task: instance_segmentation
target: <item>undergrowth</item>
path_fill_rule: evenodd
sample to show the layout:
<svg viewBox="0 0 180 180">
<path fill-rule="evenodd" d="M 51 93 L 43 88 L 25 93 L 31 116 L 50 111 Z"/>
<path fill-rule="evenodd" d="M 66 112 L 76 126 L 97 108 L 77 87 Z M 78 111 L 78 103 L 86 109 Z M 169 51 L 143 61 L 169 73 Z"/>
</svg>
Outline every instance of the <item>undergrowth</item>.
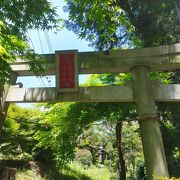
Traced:
<svg viewBox="0 0 180 180">
<path fill-rule="evenodd" d="M 100 179 L 107 180 L 113 180 L 118 179 L 116 175 L 111 173 L 108 169 L 107 167 L 103 166 L 98 167 L 93 165 L 92 165 L 88 168 L 84 168 L 84 166 L 76 162 L 73 162 L 68 165 L 68 168 L 62 171 L 64 175 L 68 175 L 72 177 L 74 177 L 78 180 L 102 180 Z"/>
</svg>

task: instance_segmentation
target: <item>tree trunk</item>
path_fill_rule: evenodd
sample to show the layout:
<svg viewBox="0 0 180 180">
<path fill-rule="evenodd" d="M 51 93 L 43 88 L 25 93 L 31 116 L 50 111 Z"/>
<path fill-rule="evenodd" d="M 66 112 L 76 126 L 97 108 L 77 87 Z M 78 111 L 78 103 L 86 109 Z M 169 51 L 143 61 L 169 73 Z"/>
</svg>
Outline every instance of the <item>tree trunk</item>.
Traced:
<svg viewBox="0 0 180 180">
<path fill-rule="evenodd" d="M 119 180 L 126 180 L 126 174 L 125 161 L 123 157 L 122 142 L 122 135 L 121 137 L 122 131 L 122 127 L 123 123 L 121 122 L 117 122 L 116 127 L 116 137 L 118 149 L 118 153 L 119 161 L 118 166 L 119 170 L 118 168 L 119 174 Z"/>
</svg>

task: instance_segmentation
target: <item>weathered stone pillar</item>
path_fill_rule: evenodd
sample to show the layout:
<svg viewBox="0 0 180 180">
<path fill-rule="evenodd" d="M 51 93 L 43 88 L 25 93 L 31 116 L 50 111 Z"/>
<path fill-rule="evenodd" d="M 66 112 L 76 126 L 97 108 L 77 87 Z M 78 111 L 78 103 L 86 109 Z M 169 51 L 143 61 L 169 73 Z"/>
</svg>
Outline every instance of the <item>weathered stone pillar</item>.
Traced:
<svg viewBox="0 0 180 180">
<path fill-rule="evenodd" d="M 144 154 L 145 162 L 147 177 L 148 180 L 156 179 L 156 177 L 160 177 L 161 176 L 169 178 L 169 176 L 163 144 L 162 137 L 158 121 L 159 119 L 157 115 L 155 103 L 152 96 L 152 90 L 151 83 L 149 77 L 149 72 L 147 67 L 141 66 L 140 67 L 136 67 L 132 69 L 133 76 L 135 83 L 135 94 L 138 114 L 139 118 L 139 122 L 142 140 Z"/>
<path fill-rule="evenodd" d="M 10 84 L 4 86 L 4 89 L 0 89 L 0 136 L 1 134 L 1 133 L 4 121 L 8 110 L 9 105 L 10 104 L 6 102 L 6 99 L 7 95 L 10 85 L 16 84 L 15 83 L 17 78 L 17 74 L 13 73 L 12 72 L 12 76 Z"/>
</svg>

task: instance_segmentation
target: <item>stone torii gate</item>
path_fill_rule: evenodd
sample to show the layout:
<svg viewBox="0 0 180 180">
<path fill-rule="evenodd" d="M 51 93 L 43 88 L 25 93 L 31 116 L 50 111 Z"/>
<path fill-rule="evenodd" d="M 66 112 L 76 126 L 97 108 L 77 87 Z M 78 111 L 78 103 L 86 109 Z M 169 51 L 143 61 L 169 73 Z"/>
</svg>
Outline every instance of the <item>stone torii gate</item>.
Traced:
<svg viewBox="0 0 180 180">
<path fill-rule="evenodd" d="M 4 90 L 4 92 L 1 97 L 1 113 L 0 118 L 2 123 L 4 119 L 8 108 L 9 103 L 14 102 L 82 102 L 135 102 L 137 105 L 137 109 L 144 153 L 146 168 L 148 179 L 155 179 L 155 176 L 163 176 L 168 178 L 169 175 L 164 150 L 162 138 L 159 125 L 155 102 L 180 102 L 180 85 L 173 84 L 169 85 L 164 85 L 159 82 L 149 80 L 149 72 L 156 71 L 170 71 L 180 69 L 180 43 L 149 48 L 110 51 L 109 55 L 106 55 L 102 52 L 82 52 L 78 53 L 77 51 L 57 51 L 55 54 L 41 55 L 42 63 L 46 62 L 44 65 L 46 69 L 46 75 L 57 75 L 57 86 L 61 86 L 58 83 L 63 81 L 57 72 L 59 67 L 63 72 L 63 63 L 66 63 L 64 54 L 73 54 L 74 60 L 73 64 L 74 66 L 73 73 L 74 83 L 73 87 L 66 88 L 65 86 L 61 89 L 56 87 L 46 88 L 25 88 L 16 86 L 7 86 Z M 77 74 L 110 73 L 115 73 L 117 72 L 132 72 L 134 80 L 134 83 L 128 83 L 124 86 L 89 87 L 78 87 Z M 18 62 L 20 63 L 10 64 L 15 74 L 12 83 L 15 83 L 16 76 L 30 76 L 34 75 L 25 62 Z M 72 84 L 71 79 L 69 84 Z M 61 63 L 59 60 L 63 59 Z"/>
</svg>

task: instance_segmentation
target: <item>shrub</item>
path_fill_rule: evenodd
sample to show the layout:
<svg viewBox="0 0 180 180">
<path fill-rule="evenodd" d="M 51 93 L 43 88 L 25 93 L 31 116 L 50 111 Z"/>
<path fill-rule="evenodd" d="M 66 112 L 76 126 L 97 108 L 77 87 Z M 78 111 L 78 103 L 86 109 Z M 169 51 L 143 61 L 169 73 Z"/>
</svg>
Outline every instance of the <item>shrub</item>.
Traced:
<svg viewBox="0 0 180 180">
<path fill-rule="evenodd" d="M 91 166 L 92 162 L 92 156 L 90 152 L 91 151 L 89 151 L 85 149 L 79 149 L 78 151 L 77 149 L 76 156 L 75 160 L 80 163 L 85 167 L 83 168 L 89 168 L 87 167 Z"/>
</svg>

